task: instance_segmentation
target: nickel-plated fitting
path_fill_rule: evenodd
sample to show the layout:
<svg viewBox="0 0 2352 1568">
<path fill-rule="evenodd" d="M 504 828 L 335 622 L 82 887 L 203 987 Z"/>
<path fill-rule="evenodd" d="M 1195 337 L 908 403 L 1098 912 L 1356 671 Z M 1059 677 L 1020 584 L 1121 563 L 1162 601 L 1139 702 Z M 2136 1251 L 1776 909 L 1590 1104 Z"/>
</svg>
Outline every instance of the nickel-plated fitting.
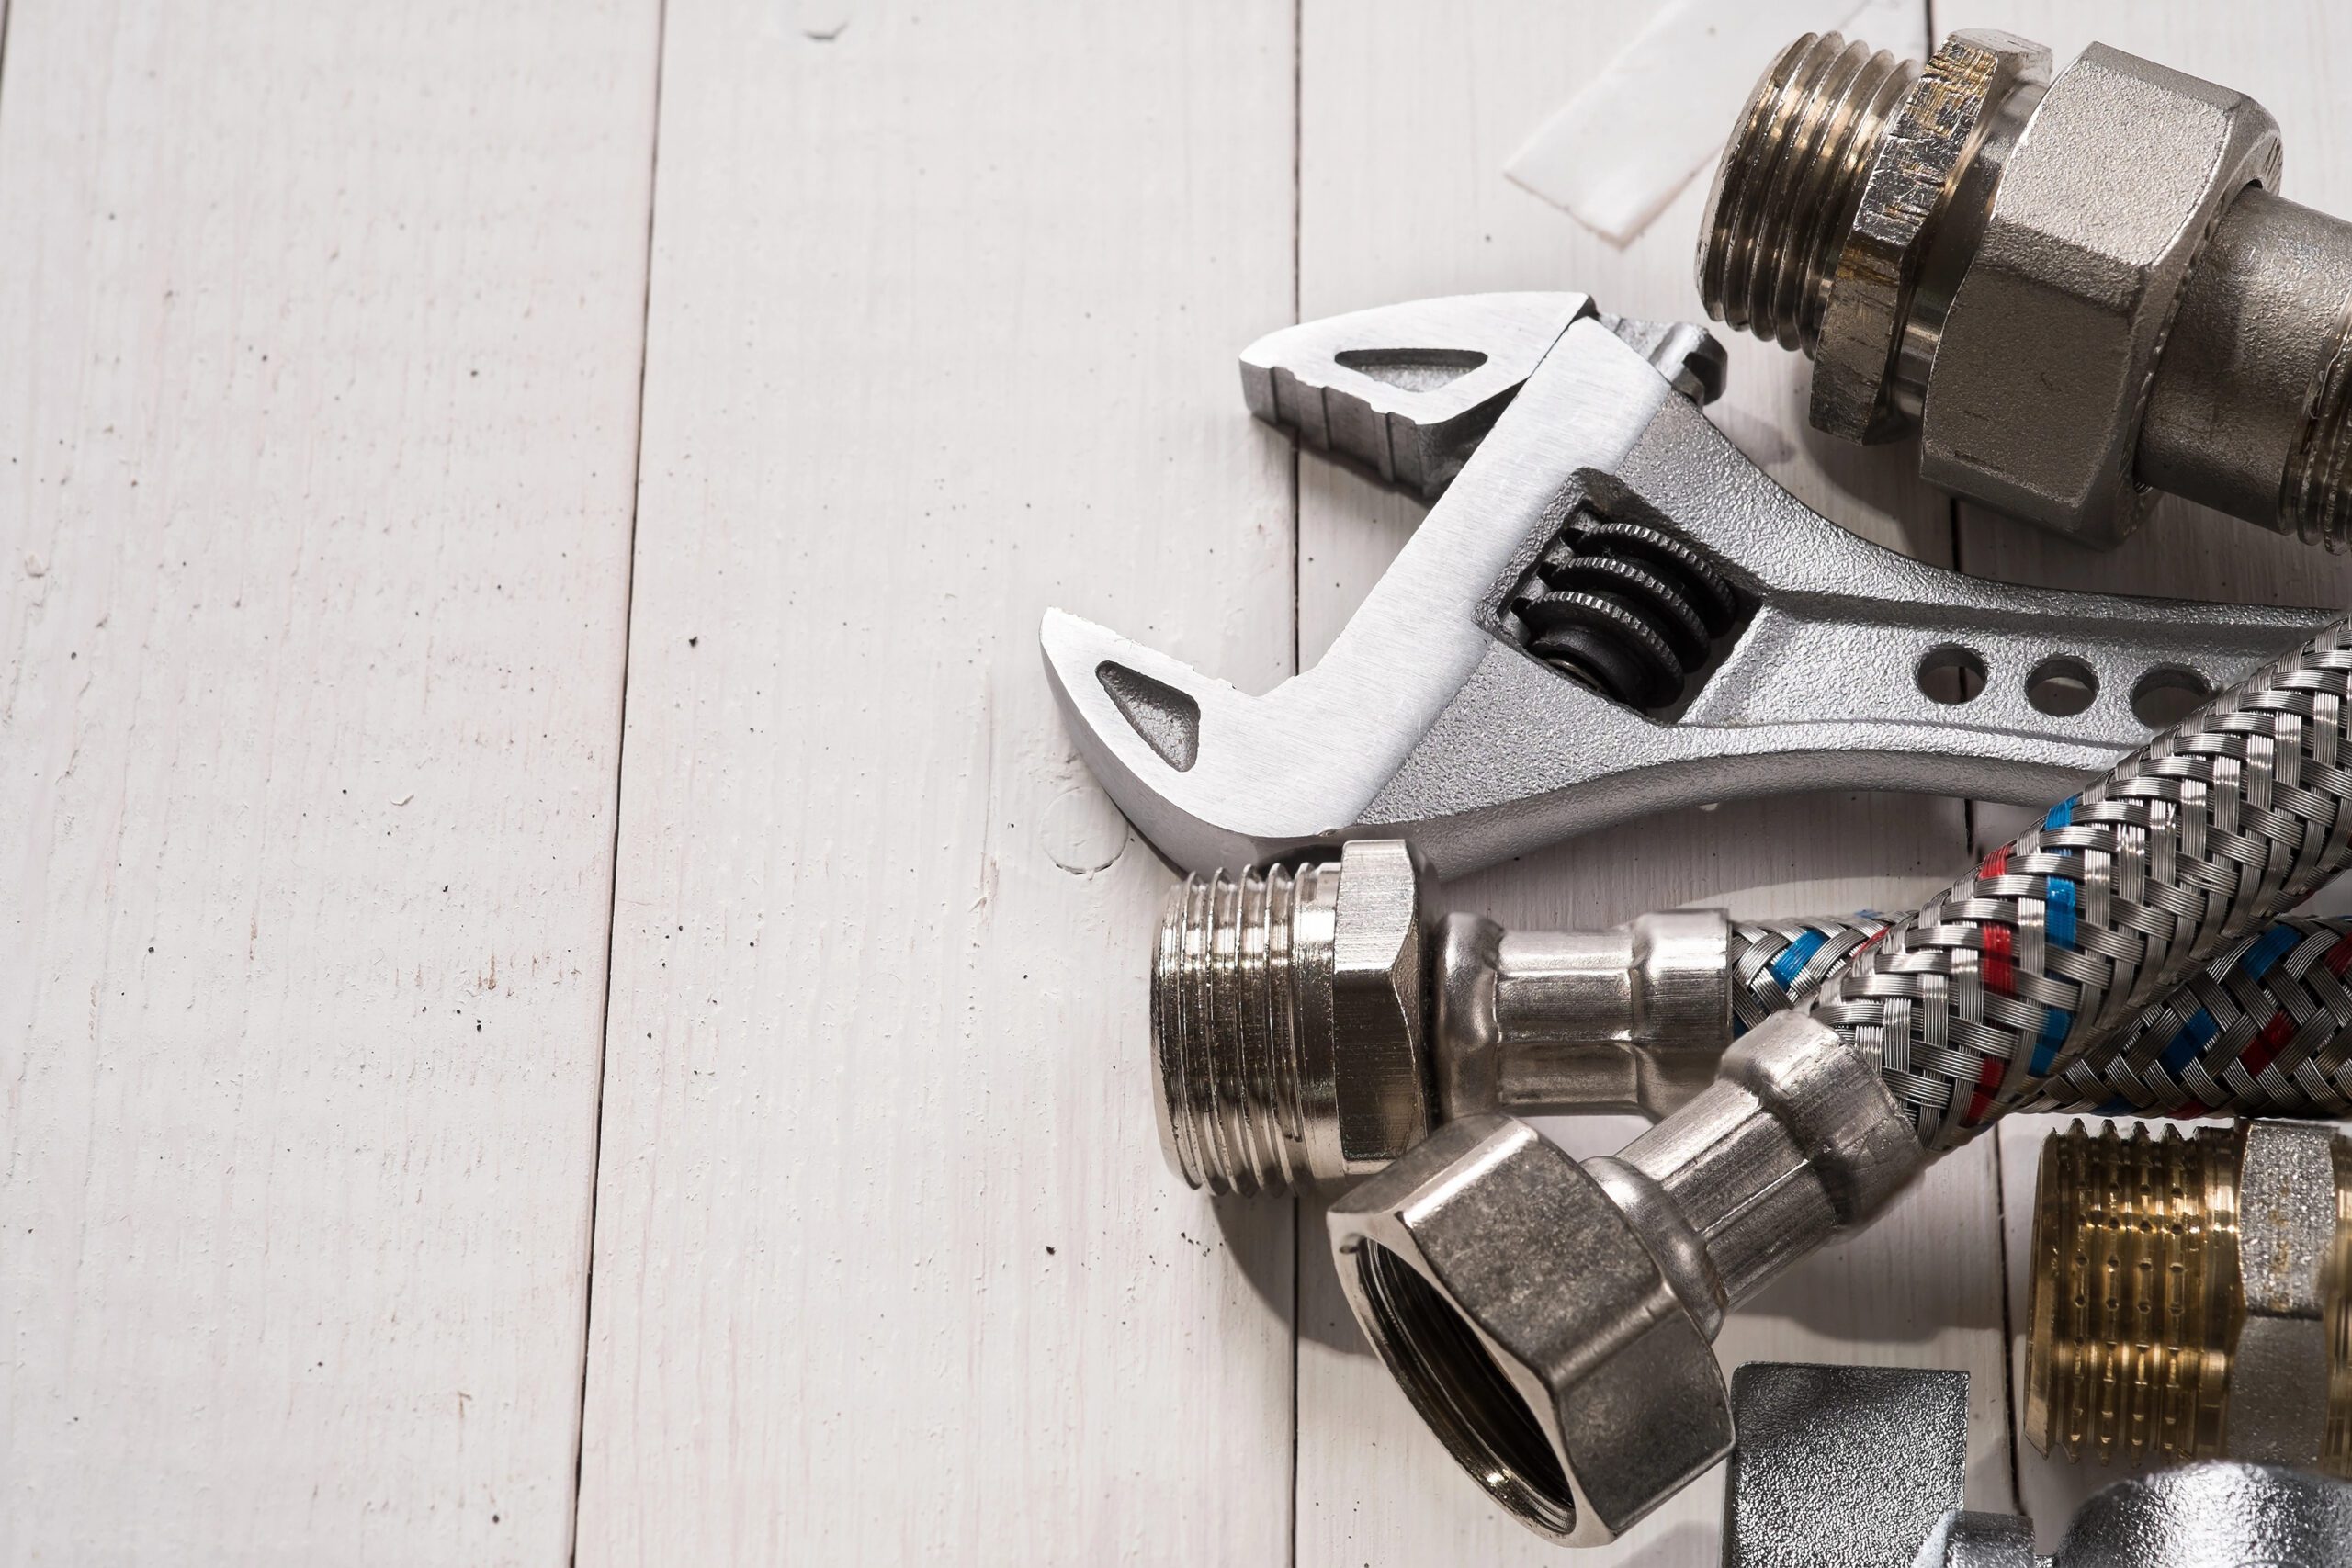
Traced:
<svg viewBox="0 0 2352 1568">
<path fill-rule="evenodd" d="M 1730 1396 L 1711 1345 L 1724 1315 L 1791 1263 L 1877 1212 L 1924 1160 L 1912 1124 L 1869 1061 L 1805 1013 L 1770 1018 L 1730 1048 L 1717 1081 L 1614 1156 L 1577 1162 L 1518 1120 L 1489 1113 L 1451 1123 L 1335 1203 L 1328 1219 L 1339 1274 L 1357 1322 L 1430 1427 L 1493 1499 L 1536 1533 L 1567 1545 L 1608 1541 L 1728 1452 L 1733 1439 Z"/>
<path fill-rule="evenodd" d="M 2025 1431 L 2036 1449 L 2076 1459 L 2231 1457 L 2352 1472 L 2352 1143 L 2321 1123 L 2257 1122 L 2152 1135 L 2143 1125 L 2124 1136 L 2109 1122 L 2094 1134 L 2080 1122 L 2048 1140 L 2041 1157 L 2033 1241 Z"/>
<path fill-rule="evenodd" d="M 2054 77 L 2047 48 L 2000 32 L 1954 32 L 1925 62 L 1903 61 L 1830 33 L 1803 37 L 1775 59 L 1744 109 L 1719 166 L 1700 241 L 1697 282 L 1712 315 L 1812 357 L 1811 423 L 1850 440 L 1877 441 L 1917 427 L 1924 479 L 2091 544 L 2113 544 L 2132 529 L 2159 492 L 2176 493 L 2263 526 L 2342 549 L 2352 522 L 2352 225 L 2278 197 L 2281 137 L 2273 117 L 2245 95 L 2096 43 Z"/>
<path fill-rule="evenodd" d="M 2032 1524 L 2023 1517 L 1964 1509 L 1966 1373 L 1932 1370 L 1749 1363 L 1734 1374 L 1734 1408 L 1740 1439 L 1727 1473 L 1722 1568 L 2336 1568 L 2352 1559 L 2352 1485 L 2270 1464 L 2215 1461 L 2169 1469 L 2106 1487 L 2083 1503 L 2051 1556 L 2036 1551 Z"/>
<path fill-rule="evenodd" d="M 1187 1184 L 1220 1194 L 1282 1193 L 1353 1179 L 1381 1168 L 1438 1124 L 1477 1112 L 1669 1114 L 1701 1091 L 1740 1032 L 1804 1001 L 1889 923 L 1868 914 L 1740 922 L 1709 908 L 1651 913 L 1608 931 L 1516 931 L 1473 914 L 1430 915 L 1430 876 L 1398 840 L 1350 840 L 1334 862 L 1192 878 L 1172 892 L 1156 939 L 1152 975 L 1153 1078 L 1163 1150 Z M 2217 953 L 2196 980 L 2153 1004 L 2098 1064 L 2079 1064 L 2050 1087 L 2049 1106 L 2086 1109 L 2118 1100 L 2150 1114 L 2330 1115 L 2352 1107 L 2352 1001 L 2340 980 L 2352 965 L 2352 923 L 2301 919 L 2279 922 Z"/>
<path fill-rule="evenodd" d="M 1652 913 L 1606 931 L 1514 931 L 1463 912 L 1431 920 L 1424 909 L 1428 880 L 1401 840 L 1350 840 L 1334 863 L 1190 879 L 1172 893 L 1155 948 L 1151 1007 L 1157 1110 L 1166 1155 L 1188 1183 L 1217 1192 L 1280 1191 L 1351 1179 L 1382 1168 L 1441 1123 L 1482 1111 L 1669 1113 L 1705 1089 L 1736 1033 L 1735 987 L 1786 1001 L 1777 979 L 1734 974 L 1732 922 L 1715 909 Z M 1788 971 L 1787 989 L 1803 994 L 1880 927 L 1856 919 L 1824 932 Z"/>
</svg>

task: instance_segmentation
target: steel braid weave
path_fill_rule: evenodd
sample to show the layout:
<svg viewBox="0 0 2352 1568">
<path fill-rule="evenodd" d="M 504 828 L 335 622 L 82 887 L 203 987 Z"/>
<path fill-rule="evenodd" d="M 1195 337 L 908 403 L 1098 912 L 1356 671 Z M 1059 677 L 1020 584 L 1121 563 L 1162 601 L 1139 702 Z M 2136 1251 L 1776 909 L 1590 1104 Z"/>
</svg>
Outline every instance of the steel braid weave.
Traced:
<svg viewBox="0 0 2352 1568">
<path fill-rule="evenodd" d="M 2352 1112 L 2352 988 L 2344 978 L 2352 966 L 2352 919 L 2282 919 L 2230 943 L 2178 987 L 2142 1011 L 2110 1047 L 2078 1060 L 2024 1109 L 2079 1111 L 2109 1116 L 2341 1116 Z M 1735 923 L 1729 935 L 1734 1032 L 1743 1032 L 1773 1013 L 1805 1004 L 1829 973 L 1893 922 L 1889 916 L 1858 915 Z"/>
<path fill-rule="evenodd" d="M 2103 1081 L 2124 1061 L 2112 1055 L 2142 1012 L 2242 937 L 2260 930 L 2352 862 L 2352 773 L 2345 770 L 2347 684 L 2352 684 L 2352 636 L 2342 620 L 2150 741 L 1913 915 L 1864 944 L 1816 995 L 1812 1013 L 1875 1061 L 1931 1152 L 1957 1146 L 2005 1111 L 2045 1102 L 2058 1084 Z"/>
</svg>

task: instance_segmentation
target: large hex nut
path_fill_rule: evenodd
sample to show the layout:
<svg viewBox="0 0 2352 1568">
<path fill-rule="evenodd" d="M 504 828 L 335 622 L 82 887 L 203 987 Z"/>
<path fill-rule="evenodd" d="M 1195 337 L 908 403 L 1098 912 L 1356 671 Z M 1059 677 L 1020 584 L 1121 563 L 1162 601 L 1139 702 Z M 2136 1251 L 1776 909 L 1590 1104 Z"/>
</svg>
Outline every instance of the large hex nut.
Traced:
<svg viewBox="0 0 2352 1568">
<path fill-rule="evenodd" d="M 1306 1049 L 1329 1051 L 1329 1062 L 1307 1064 L 1306 1081 L 1330 1084 L 1329 1119 L 1340 1168 L 1351 1176 L 1382 1168 L 1421 1139 L 1428 1132 L 1430 1094 L 1423 1012 L 1423 886 L 1408 845 L 1400 840 L 1351 840 L 1342 848 L 1331 931 L 1330 1027 L 1301 1032 Z"/>
<path fill-rule="evenodd" d="M 1608 1541 L 1728 1452 L 1734 1439 L 1728 1391 L 1708 1340 L 1617 1205 L 1578 1164 L 1517 1120 L 1487 1114 L 1452 1123 L 1337 1204 L 1328 1217 L 1337 1265 L 1354 1315 L 1430 1427 L 1495 1499 L 1537 1533 L 1568 1545 Z"/>
<path fill-rule="evenodd" d="M 1808 419 L 1817 429 L 1857 441 L 1887 439 L 1905 424 L 1891 395 L 1903 329 L 1935 225 L 1962 171 L 1968 167 L 1998 107 L 2018 86 L 2048 83 L 2052 58 L 2047 47 L 1996 31 L 1953 32 L 1933 54 L 1895 107 L 1864 181 L 1857 209 L 1836 263 L 1815 352 Z"/>
<path fill-rule="evenodd" d="M 1928 384 L 1921 418 L 1923 477 L 2091 543 L 2113 544 L 2137 525 L 2150 499 L 2132 478 L 2138 426 L 2163 340 L 2195 255 L 2216 221 L 2247 184 L 2275 184 L 2279 165 L 2279 131 L 2272 116 L 2245 96 L 2095 43 L 2052 82 L 2006 163 L 1981 243 L 1951 302 Z"/>
<path fill-rule="evenodd" d="M 2255 1122 L 2245 1125 L 2238 1181 L 2239 1263 L 2245 1312 L 2230 1365 L 2224 1449 L 2231 1458 L 2308 1465 L 2326 1449 L 2329 1395 L 2328 1271 L 2338 1224 L 2333 1131 L 2324 1123 Z"/>
</svg>

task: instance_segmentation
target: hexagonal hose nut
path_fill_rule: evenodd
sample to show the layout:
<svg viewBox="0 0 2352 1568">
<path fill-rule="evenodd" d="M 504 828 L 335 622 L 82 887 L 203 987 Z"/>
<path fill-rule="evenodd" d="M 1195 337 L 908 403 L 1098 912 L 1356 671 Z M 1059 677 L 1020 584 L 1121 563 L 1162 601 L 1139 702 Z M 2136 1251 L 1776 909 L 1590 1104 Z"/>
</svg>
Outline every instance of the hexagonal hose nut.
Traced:
<svg viewBox="0 0 2352 1568">
<path fill-rule="evenodd" d="M 1999 33 L 1956 32 L 1920 65 L 1828 35 L 1805 34 L 1773 60 L 1735 124 L 1710 196 L 1696 266 L 1702 301 L 1712 316 L 1814 357 L 1810 422 L 1849 440 L 1880 441 L 1917 425 L 1922 478 L 2094 546 L 2116 544 L 2165 491 L 2337 550 L 2352 545 L 2352 224 L 2276 197 L 2280 134 L 2270 114 L 2244 94 L 2095 43 L 2052 81 L 2042 47 Z"/>
<path fill-rule="evenodd" d="M 1328 1216 L 1336 1266 L 1356 1319 L 1417 1409 L 1467 1472 L 1521 1524 L 1556 1542 L 1608 1541 L 1724 1456 L 1733 1440 L 1729 1393 L 1710 1345 L 1726 1312 L 1805 1253 L 1871 1215 L 1920 1168 L 1921 1151 L 1911 1122 L 1868 1059 L 1808 1013 L 1785 1012 L 1766 1021 L 1728 1052 L 1718 1081 L 1616 1156 L 1578 1163 L 1519 1121 L 1488 1114 L 1459 1120 L 1335 1204 Z"/>
<path fill-rule="evenodd" d="M 1517 1121 L 1488 1114 L 1453 1123 L 1333 1206 L 1328 1217 L 1342 1283 L 1356 1316 L 1422 1416 L 1453 1454 L 1509 1513 L 1537 1533 L 1566 1545 L 1608 1541 L 1724 1456 L 1733 1441 L 1728 1389 L 1703 1329 L 1616 1202 L 1577 1162 Z"/>
</svg>

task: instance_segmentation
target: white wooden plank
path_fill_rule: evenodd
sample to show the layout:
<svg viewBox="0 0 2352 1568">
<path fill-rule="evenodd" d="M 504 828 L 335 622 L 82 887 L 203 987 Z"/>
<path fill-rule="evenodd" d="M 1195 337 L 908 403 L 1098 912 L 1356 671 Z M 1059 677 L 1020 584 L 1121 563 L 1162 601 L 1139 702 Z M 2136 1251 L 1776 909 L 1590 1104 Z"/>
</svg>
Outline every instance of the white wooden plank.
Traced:
<svg viewBox="0 0 2352 1568">
<path fill-rule="evenodd" d="M 1428 294 L 1544 286 L 1587 288 L 1608 309 L 1682 320 L 1697 315 L 1690 257 L 1704 193 L 1702 180 L 1625 251 L 1611 248 L 1501 176 L 1518 139 L 1603 64 L 1645 19 L 1648 7 L 1525 4 L 1456 11 L 1308 2 L 1302 32 L 1301 307 L 1306 317 Z M 1751 804 L 1645 821 L 1449 887 L 1448 903 L 1532 924 L 1607 924 L 1648 908 L 1707 901 L 1757 913 L 1907 905 L 1959 870 L 1966 856 L 1962 811 L 1955 803 L 1860 795 Z M 1972 1505 L 2010 1506 L 2001 1353 L 2001 1304 L 1993 1150 L 1988 1143 L 1945 1163 L 1865 1235 L 1812 1259 L 1725 1326 L 1724 1361 L 1788 1359 L 1962 1367 L 1972 1372 Z M 1321 1240 L 1319 1213 L 1302 1216 L 1298 1562 L 1312 1568 L 1453 1561 L 1550 1562 L 1557 1553 L 1499 1516 L 1459 1473 L 1363 1347 L 1346 1313 Z M 1732 389 L 1714 417 L 1804 500 L 1872 537 L 1942 559 L 1950 544 L 1948 506 L 1912 480 L 1904 453 L 1840 447 L 1804 427 L 1803 361 L 1749 339 L 1731 337 Z M 1312 460 L 1302 468 L 1302 657 L 1327 646 L 1418 517 L 1419 509 Z M 1712 1565 L 1718 1561 L 1720 1481 L 1710 1477 L 1595 1562 Z M 1857 31 L 1917 51 L 1925 34 L 1920 6 L 1874 10 Z M 1584 1154 L 1616 1147 L 1639 1123 L 1550 1123 Z"/>
<path fill-rule="evenodd" d="M 2062 66 L 2091 40 L 2102 41 L 2253 94 L 2280 120 L 2286 152 L 2284 194 L 2335 212 L 2352 209 L 2352 155 L 2342 137 L 2341 63 L 2352 44 L 2352 14 L 2314 0 L 2224 7 L 2174 0 L 1938 0 L 1939 26 L 2002 28 L 2049 44 Z M 2090 551 L 1972 505 L 1962 507 L 1961 559 L 1969 570 L 1999 578 L 2067 587 L 2297 604 L 2340 605 L 2352 601 L 2352 561 L 2178 501 L 2165 500 L 2136 535 L 2114 551 Z M 2013 1322 L 2020 1326 L 2028 1277 L 2021 1269 L 2030 1235 L 2035 1165 L 2046 1133 L 2064 1120 L 2036 1117 L 1998 1129 L 2005 1181 Z M 2048 1547 L 2082 1496 L 2122 1473 L 2041 1456 L 2020 1435 L 2015 1442 L 2021 1494 Z M 1981 813 L 1979 838 L 1988 841 L 2018 825 L 2013 813 Z M 2344 907 L 2341 887 L 2321 897 L 2329 908 Z M 2023 1342 L 2010 1347 L 2021 1376 Z"/>
<path fill-rule="evenodd" d="M 1061 730 L 1035 652 L 1039 613 L 1059 603 L 1255 687 L 1286 674 L 1292 654 L 1290 450 L 1241 409 L 1234 354 L 1292 312 L 1292 19 L 1280 6 L 836 7 L 821 28 L 747 0 L 672 0 L 669 18 L 580 1540 L 583 1563 L 1271 1562 L 1288 1550 L 1292 1222 L 1286 1205 L 1211 1209 L 1164 1169 L 1151 1131 L 1143 971 L 1167 874 L 1101 800 Z"/>
<path fill-rule="evenodd" d="M 570 1540 L 622 661 L 657 29 L 650 0 L 439 0 L 424 6 L 18 0 L 9 22 L 0 124 L 0 816 L 12 833 L 0 944 L 0 1559 L 11 1562 L 561 1563 Z"/>
</svg>

